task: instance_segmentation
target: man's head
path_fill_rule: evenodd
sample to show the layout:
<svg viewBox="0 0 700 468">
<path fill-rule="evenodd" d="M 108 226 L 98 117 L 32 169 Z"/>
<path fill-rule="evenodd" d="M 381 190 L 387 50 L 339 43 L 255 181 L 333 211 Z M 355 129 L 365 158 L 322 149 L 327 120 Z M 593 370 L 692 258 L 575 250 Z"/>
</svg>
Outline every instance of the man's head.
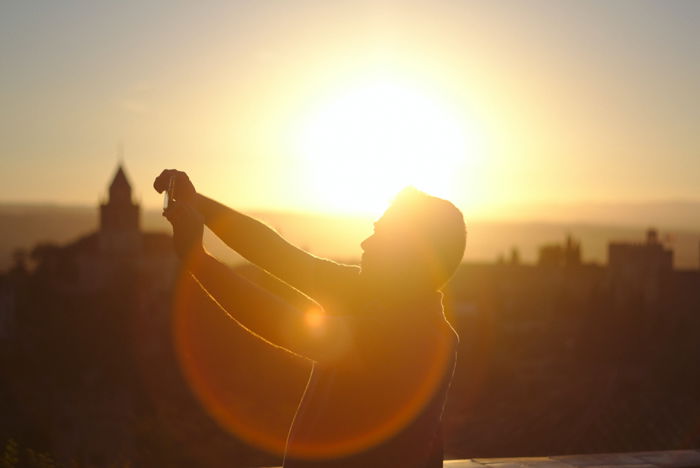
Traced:
<svg viewBox="0 0 700 468">
<path fill-rule="evenodd" d="M 462 259 L 466 242 L 466 229 L 462 213 L 450 202 L 424 193 L 413 188 L 408 188 L 400 192 L 386 212 L 375 224 L 374 233 L 361 244 L 363 250 L 362 263 L 363 276 L 392 285 L 409 284 L 438 289 L 446 283 L 455 271 Z"/>
</svg>

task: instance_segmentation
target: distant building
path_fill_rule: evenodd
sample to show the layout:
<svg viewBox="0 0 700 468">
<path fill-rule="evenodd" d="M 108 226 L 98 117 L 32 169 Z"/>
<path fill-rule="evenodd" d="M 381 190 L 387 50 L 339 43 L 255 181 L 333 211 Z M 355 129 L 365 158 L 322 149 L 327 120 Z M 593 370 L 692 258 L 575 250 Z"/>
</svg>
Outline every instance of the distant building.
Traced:
<svg viewBox="0 0 700 468">
<path fill-rule="evenodd" d="M 132 191 L 122 165 L 119 165 L 108 191 L 108 200 L 100 205 L 99 245 L 102 252 L 116 254 L 135 254 L 141 249 L 140 216 L 140 206 L 132 201 Z"/>
<path fill-rule="evenodd" d="M 9 279 L 9 275 L 0 275 L 0 342 L 10 336 L 15 316 L 15 292 Z"/>
<path fill-rule="evenodd" d="M 140 228 L 140 206 L 132 200 L 132 190 L 123 166 L 119 164 L 108 190 L 108 199 L 99 205 L 99 227 L 97 231 L 86 235 L 65 246 L 37 246 L 32 254 L 38 261 L 37 270 L 51 278 L 54 285 L 63 290 L 77 292 L 98 291 L 118 276 L 126 274 L 136 278 L 145 290 L 153 290 L 164 291 L 169 289 L 177 266 L 177 259 L 174 253 L 170 234 L 155 232 L 143 232 Z"/>
<path fill-rule="evenodd" d="M 567 236 L 564 244 L 550 244 L 540 247 L 538 258 L 538 265 L 543 266 L 569 267 L 581 265 L 581 248 L 580 243 L 571 236 Z"/>
<path fill-rule="evenodd" d="M 109 186 L 107 199 L 99 205 L 99 228 L 65 245 L 44 244 L 36 246 L 32 253 L 36 266 L 31 273 L 32 279 L 56 300 L 56 310 L 70 311 L 65 320 L 79 327 L 84 325 L 77 317 L 86 311 L 99 318 L 102 311 L 108 310 L 112 313 L 99 319 L 117 327 L 108 330 L 85 326 L 88 333 L 104 333 L 96 338 L 108 341 L 102 350 L 104 362 L 82 364 L 70 385 L 59 383 L 48 390 L 54 401 L 46 409 L 45 419 L 56 422 L 46 432 L 52 453 L 64 458 L 76 458 L 80 463 L 92 466 L 114 466 L 113 460 L 134 458 L 137 437 L 132 426 L 135 416 L 143 405 L 134 385 L 132 369 L 139 369 L 143 360 L 162 361 L 171 345 L 154 330 L 165 329 L 168 320 L 169 302 L 179 265 L 169 233 L 143 232 L 140 227 L 140 206 L 132 200 L 132 190 L 124 169 L 120 164 Z M 15 299 L 10 273 L 0 277 L 0 338 L 13 330 L 13 311 Z M 72 400 L 76 391 L 84 401 L 78 404 Z M 115 355 L 129 364 L 116 365 Z M 87 336 L 81 346 L 93 344 Z M 96 425 L 96 421 L 108 421 Z"/>
<path fill-rule="evenodd" d="M 673 251 L 665 247 L 660 241 L 656 229 L 650 228 L 646 235 L 646 241 L 642 243 L 613 242 L 608 245 L 608 263 L 611 277 L 614 283 L 615 289 L 619 298 L 639 297 L 647 304 L 658 300 L 662 277 L 673 271 Z"/>
<path fill-rule="evenodd" d="M 0 342 L 11 337 L 16 317 L 16 300 L 18 292 L 25 286 L 28 276 L 26 252 L 22 249 L 17 249 L 13 255 L 14 265 L 6 274 L 0 274 Z"/>
<path fill-rule="evenodd" d="M 642 243 L 631 243 L 613 242 L 609 244 L 608 251 L 608 264 L 612 271 L 617 274 L 637 276 L 641 275 L 654 274 L 672 270 L 673 266 L 673 251 L 666 248 L 659 240 L 658 233 L 654 228 L 647 230 L 646 242 Z"/>
</svg>

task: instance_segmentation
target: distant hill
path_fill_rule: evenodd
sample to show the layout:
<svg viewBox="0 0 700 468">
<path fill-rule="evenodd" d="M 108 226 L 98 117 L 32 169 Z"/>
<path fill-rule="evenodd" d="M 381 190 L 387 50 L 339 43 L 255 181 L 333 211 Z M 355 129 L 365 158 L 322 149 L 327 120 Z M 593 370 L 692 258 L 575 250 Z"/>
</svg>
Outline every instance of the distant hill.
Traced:
<svg viewBox="0 0 700 468">
<path fill-rule="evenodd" d="M 30 205 L 13 205 L 0 205 L 0 270 L 5 269 L 9 264 L 12 252 L 17 248 L 30 249 L 38 243 L 43 242 L 65 243 L 82 234 L 95 230 L 97 225 L 96 209 L 92 207 L 76 206 Z"/>
<path fill-rule="evenodd" d="M 628 202 L 547 203 L 498 206 L 497 212 L 507 213 L 511 220 L 519 220 L 574 223 L 584 223 L 600 225 L 627 226 L 657 226 L 667 230 L 700 231 L 700 201 L 684 200 L 674 200 L 670 201 Z"/>
<path fill-rule="evenodd" d="M 643 241 L 645 229 L 652 225 L 659 229 L 662 240 L 674 249 L 676 268 L 698 268 L 700 237 L 699 216 L 690 213 L 700 213 L 700 203 L 681 203 L 673 206 L 666 204 L 650 204 L 646 210 L 639 206 L 633 210 L 627 205 L 598 206 L 597 215 L 592 208 L 585 209 L 572 205 L 567 209 L 563 206 L 547 211 L 530 209 L 519 212 L 515 221 L 472 219 L 467 214 L 468 236 L 466 260 L 476 262 L 490 262 L 507 255 L 516 246 L 522 259 L 527 262 L 535 262 L 538 247 L 544 244 L 563 241 L 565 235 L 571 234 L 582 242 L 584 260 L 605 263 L 607 256 L 607 244 L 612 240 Z M 0 272 L 10 265 L 12 252 L 17 248 L 30 249 L 39 242 L 65 243 L 98 228 L 97 207 L 73 206 L 0 204 Z M 359 243 L 372 231 L 372 220 L 368 218 L 317 215 L 311 214 L 265 212 L 252 214 L 270 224 L 293 243 L 318 255 L 350 262 L 360 257 Z M 157 210 L 147 210 L 141 214 L 143 230 L 169 231 L 169 226 Z M 207 235 L 207 247 L 227 262 L 238 262 L 241 258 L 232 254 L 217 240 Z M 646 213 L 644 217 L 633 215 L 632 211 Z M 554 219 L 557 212 L 561 214 L 561 220 Z M 596 222 L 594 216 L 599 216 L 602 221 Z M 619 212 L 617 218 L 612 215 L 620 210 L 626 213 Z"/>
</svg>

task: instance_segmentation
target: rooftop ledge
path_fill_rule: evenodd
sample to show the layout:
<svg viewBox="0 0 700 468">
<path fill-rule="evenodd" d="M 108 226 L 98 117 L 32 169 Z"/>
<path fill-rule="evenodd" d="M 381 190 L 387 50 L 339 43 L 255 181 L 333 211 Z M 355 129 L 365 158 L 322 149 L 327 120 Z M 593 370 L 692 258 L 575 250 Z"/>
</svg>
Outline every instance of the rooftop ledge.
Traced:
<svg viewBox="0 0 700 468">
<path fill-rule="evenodd" d="M 658 451 L 594 454 L 568 455 L 545 457 L 506 458 L 481 458 L 461 460 L 446 460 L 443 466 L 447 468 L 512 468 L 521 467 L 554 468 L 611 467 L 624 468 L 691 467 L 700 467 L 700 450 L 674 450 L 672 451 Z"/>
<path fill-rule="evenodd" d="M 520 468 L 524 467 L 549 468 L 583 468 L 592 467 L 601 468 L 605 467 L 626 468 L 658 468 L 662 467 L 685 468 L 700 468 L 700 450 L 674 450 L 670 451 L 654 451 L 618 453 L 568 455 L 545 457 L 499 458 L 483 458 L 456 460 L 445 460 L 443 466 L 447 468 Z"/>
</svg>

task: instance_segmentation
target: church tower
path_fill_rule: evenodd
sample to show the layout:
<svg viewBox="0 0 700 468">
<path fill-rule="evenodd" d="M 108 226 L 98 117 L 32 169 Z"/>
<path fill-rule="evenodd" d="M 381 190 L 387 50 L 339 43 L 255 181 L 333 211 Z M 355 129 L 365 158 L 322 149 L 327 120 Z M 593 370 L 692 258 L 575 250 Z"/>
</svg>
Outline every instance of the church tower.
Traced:
<svg viewBox="0 0 700 468">
<path fill-rule="evenodd" d="M 141 233 L 139 224 L 140 212 L 140 206 L 132 201 L 131 187 L 125 173 L 122 164 L 120 164 L 109 188 L 108 200 L 100 205 L 100 247 L 103 252 L 112 253 L 136 253 L 140 248 Z"/>
</svg>

